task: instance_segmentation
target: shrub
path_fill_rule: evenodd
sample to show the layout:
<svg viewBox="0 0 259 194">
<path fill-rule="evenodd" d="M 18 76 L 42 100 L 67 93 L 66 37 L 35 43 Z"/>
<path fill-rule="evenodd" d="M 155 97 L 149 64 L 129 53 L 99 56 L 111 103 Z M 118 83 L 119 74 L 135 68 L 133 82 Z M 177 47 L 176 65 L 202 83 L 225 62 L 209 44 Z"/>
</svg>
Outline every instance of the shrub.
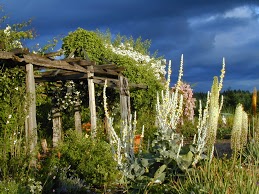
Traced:
<svg viewBox="0 0 259 194">
<path fill-rule="evenodd" d="M 79 28 L 75 31 L 69 33 L 63 40 L 62 49 L 64 49 L 66 57 L 67 55 L 68 57 L 71 53 L 76 57 L 82 57 L 86 59 L 90 59 L 92 61 L 99 63 L 104 63 L 105 52 L 105 48 L 102 40 L 96 33 L 92 31 L 88 31 L 81 28 Z"/>
<path fill-rule="evenodd" d="M 75 131 L 68 130 L 65 135 L 64 140 L 59 146 L 52 154 L 52 156 L 46 163 L 41 165 L 45 166 L 42 170 L 46 176 L 41 178 L 48 180 L 46 185 L 44 189 L 46 191 L 61 189 L 65 187 L 66 183 L 70 185 L 69 188 L 73 188 L 79 190 L 95 187 L 103 187 L 110 186 L 118 180 L 119 176 L 119 172 L 117 168 L 116 164 L 111 154 L 111 150 L 109 144 L 104 141 L 96 139 L 94 140 L 82 136 Z M 60 155 L 60 159 L 58 158 Z"/>
</svg>

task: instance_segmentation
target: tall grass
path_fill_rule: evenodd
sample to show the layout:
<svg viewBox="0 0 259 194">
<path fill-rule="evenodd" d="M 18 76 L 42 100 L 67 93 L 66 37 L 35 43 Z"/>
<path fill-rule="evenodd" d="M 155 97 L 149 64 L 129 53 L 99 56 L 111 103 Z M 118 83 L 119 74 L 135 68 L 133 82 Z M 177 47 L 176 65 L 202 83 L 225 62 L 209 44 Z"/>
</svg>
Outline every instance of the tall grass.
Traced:
<svg viewBox="0 0 259 194">
<path fill-rule="evenodd" d="M 172 182 L 172 190 L 178 193 L 217 193 L 221 194 L 224 193 L 228 194 L 237 193 L 252 194 L 259 193 L 259 171 L 258 167 L 249 162 L 247 165 L 237 162 L 234 166 L 232 160 L 225 159 L 216 159 L 214 158 L 211 163 L 206 163 L 196 169 L 193 169 L 188 172 L 186 178 L 181 180 L 177 182 Z"/>
<path fill-rule="evenodd" d="M 237 129 L 241 133 L 238 135 L 234 134 L 234 145 L 232 141 L 232 149 L 234 149 L 234 153 L 231 158 L 213 158 L 210 164 L 208 160 L 196 168 L 190 169 L 186 174 L 184 178 L 171 182 L 172 188 L 172 192 L 179 193 L 223 193 L 228 194 L 237 193 L 252 194 L 259 193 L 259 143 L 256 139 L 255 133 L 257 126 L 258 120 L 254 116 L 252 122 L 256 124 L 252 128 L 253 133 L 251 135 L 250 141 L 246 143 L 243 136 L 247 136 L 247 133 L 242 132 L 244 126 L 247 131 L 247 117 L 242 109 L 242 105 L 238 105 L 237 108 L 239 113 L 234 115 L 240 115 L 235 117 L 235 121 L 233 126 L 233 130 L 235 133 Z"/>
</svg>

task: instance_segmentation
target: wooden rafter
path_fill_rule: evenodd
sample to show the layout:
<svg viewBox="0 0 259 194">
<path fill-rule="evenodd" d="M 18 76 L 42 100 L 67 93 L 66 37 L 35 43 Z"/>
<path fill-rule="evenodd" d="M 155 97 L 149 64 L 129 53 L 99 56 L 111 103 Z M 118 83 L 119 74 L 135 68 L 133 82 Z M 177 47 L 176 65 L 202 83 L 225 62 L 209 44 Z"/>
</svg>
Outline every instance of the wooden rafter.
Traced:
<svg viewBox="0 0 259 194">
<path fill-rule="evenodd" d="M 58 60 L 47 58 L 50 56 L 54 56 L 54 54 L 50 54 L 50 55 L 47 54 L 44 56 L 38 54 L 28 53 L 25 54 L 20 51 L 21 52 L 15 51 L 17 52 L 10 52 L 0 51 L 0 59 L 5 60 L 10 60 L 20 65 L 24 66 L 24 65 L 29 63 L 40 67 L 44 67 L 46 68 L 67 70 L 72 72 L 76 72 L 87 73 L 87 72 L 96 73 L 107 75 L 111 75 L 118 76 L 125 68 L 121 67 L 117 67 L 117 66 L 113 64 L 97 65 L 96 66 L 94 62 L 77 58 L 73 58 L 63 59 Z"/>
</svg>

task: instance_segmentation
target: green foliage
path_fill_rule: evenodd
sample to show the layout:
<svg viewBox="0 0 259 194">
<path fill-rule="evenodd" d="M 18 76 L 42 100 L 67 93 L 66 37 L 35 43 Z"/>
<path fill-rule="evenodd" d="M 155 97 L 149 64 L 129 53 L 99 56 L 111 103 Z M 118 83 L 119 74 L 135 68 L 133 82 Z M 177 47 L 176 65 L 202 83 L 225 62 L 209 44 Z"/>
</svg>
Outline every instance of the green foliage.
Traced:
<svg viewBox="0 0 259 194">
<path fill-rule="evenodd" d="M 244 110 L 247 112 L 251 112 L 252 97 L 252 93 L 248 91 L 244 90 L 234 90 L 228 89 L 220 93 L 224 96 L 224 103 L 222 108 L 222 112 L 229 113 L 234 113 L 235 111 L 235 107 L 236 107 L 238 103 L 240 103 L 244 106 Z M 203 107 L 205 106 L 207 93 L 197 92 L 193 94 L 197 100 L 201 99 L 202 101 Z M 197 105 L 196 108 L 198 108 Z M 197 110 L 196 111 L 197 113 Z"/>
<path fill-rule="evenodd" d="M 225 128 L 227 127 L 220 128 L 219 126 L 217 133 L 217 139 L 230 139 L 231 130 L 233 129 L 230 128 Z"/>
<path fill-rule="evenodd" d="M 38 135 L 39 139 L 40 139 L 44 138 L 50 140 L 47 142 L 51 142 L 52 136 L 52 126 L 52 122 L 50 117 L 50 113 L 52 108 L 51 98 L 49 94 L 50 89 L 46 83 L 40 83 L 36 85 L 36 116 L 38 131 Z"/>
<path fill-rule="evenodd" d="M 107 186 L 109 187 L 118 180 L 120 174 L 118 170 L 115 162 L 112 157 L 110 145 L 104 141 L 100 140 L 94 140 L 80 136 L 76 131 L 69 130 L 66 134 L 63 141 L 56 151 L 52 153 L 52 157 L 46 164 L 42 164 L 43 167 L 42 172 L 46 175 L 51 174 L 51 177 L 42 177 L 42 179 L 48 179 L 44 190 L 50 190 L 54 189 L 56 190 L 62 186 L 66 185 L 64 181 L 68 182 L 68 181 L 72 182 L 70 186 L 72 187 L 74 182 L 74 186 L 78 189 Z M 57 156 L 58 152 L 62 154 L 59 160 Z"/>
<path fill-rule="evenodd" d="M 244 163 L 252 164 L 256 166 L 258 166 L 259 164 L 259 143 L 254 141 L 254 139 L 252 139 L 252 140 L 247 146 L 243 154 L 245 158 Z"/>
<path fill-rule="evenodd" d="M 0 177 L 5 178 L 9 176 L 19 177 L 20 173 L 24 173 L 25 168 L 28 167 L 27 150 L 22 147 L 25 145 L 25 140 L 24 138 L 25 134 L 24 123 L 26 115 L 26 107 L 25 100 L 26 94 L 25 92 L 24 73 L 21 69 L 17 68 L 11 69 L 5 69 L 0 72 Z"/>
<path fill-rule="evenodd" d="M 32 39 L 34 36 L 32 31 L 30 30 L 22 30 L 25 28 L 30 25 L 31 21 L 27 21 L 29 22 L 18 23 L 20 24 L 15 24 L 11 26 L 7 25 L 8 26 L 4 29 L 1 29 L 0 32 L 0 50 L 5 51 L 9 51 L 16 48 L 21 48 L 23 47 L 21 41 L 25 39 Z M 0 23 L 3 22 L 4 18 Z"/>
<path fill-rule="evenodd" d="M 181 147 L 181 137 L 176 133 L 174 139 L 168 136 L 168 137 L 163 134 L 156 133 L 156 139 L 152 141 L 152 145 L 148 152 L 144 152 L 136 157 L 134 162 L 130 165 L 128 169 L 127 178 L 129 181 L 129 190 L 133 192 L 137 190 L 142 193 L 146 193 L 149 191 L 168 191 L 169 187 L 158 186 L 162 184 L 165 185 L 169 184 L 170 180 L 173 180 L 180 175 L 181 176 L 190 169 L 190 167 L 194 159 L 195 150 L 194 147 L 196 145 L 188 145 Z"/>
<path fill-rule="evenodd" d="M 178 131 L 186 138 L 188 139 L 192 139 L 197 132 L 197 120 L 195 117 L 193 121 L 185 120 L 184 119 L 184 124 L 181 125 L 181 124 L 178 125 L 177 130 Z"/>
<path fill-rule="evenodd" d="M 19 193 L 19 187 L 20 187 L 19 183 L 14 182 L 16 181 L 10 180 L 12 181 L 0 181 L 0 193 L 2 194 L 9 193 L 7 194 L 11 193 L 9 194 L 15 194 Z"/>
<path fill-rule="evenodd" d="M 210 164 L 206 164 L 203 166 L 198 167 L 200 168 L 190 170 L 187 174 L 186 178 L 178 181 L 172 186 L 172 190 L 176 193 L 259 193 L 258 180 L 258 170 L 254 165 L 250 165 L 243 167 L 238 164 L 233 168 L 231 166 L 233 162 L 225 159 L 214 159 Z"/>
<path fill-rule="evenodd" d="M 238 103 L 242 104 L 246 112 L 250 112 L 251 111 L 252 99 L 252 93 L 248 91 L 238 90 L 231 90 L 229 89 L 221 93 L 224 97 L 224 101 L 223 110 L 227 110 L 232 109 L 233 112 L 231 113 L 234 113 L 234 107 L 236 107 Z"/>
<path fill-rule="evenodd" d="M 79 28 L 75 31 L 69 33 L 63 40 L 62 48 L 65 52 L 65 55 L 68 56 L 72 53 L 73 53 L 75 57 L 83 57 L 84 59 L 88 59 L 88 58 L 92 61 L 96 62 L 98 64 L 104 63 L 105 52 L 106 50 L 105 48 L 102 40 L 96 33 L 92 31 L 88 31 L 81 28 Z"/>
<path fill-rule="evenodd" d="M 164 134 L 157 133 L 157 137 L 152 143 L 152 147 L 151 151 L 156 157 L 156 161 L 166 165 L 169 166 L 169 172 L 171 168 L 171 172 L 168 174 L 175 174 L 175 172 L 180 171 L 178 170 L 184 171 L 188 169 L 190 167 L 193 160 L 193 155 L 192 151 L 189 147 L 188 145 L 182 147 L 182 138 L 179 134 L 175 134 L 173 138 Z"/>
</svg>

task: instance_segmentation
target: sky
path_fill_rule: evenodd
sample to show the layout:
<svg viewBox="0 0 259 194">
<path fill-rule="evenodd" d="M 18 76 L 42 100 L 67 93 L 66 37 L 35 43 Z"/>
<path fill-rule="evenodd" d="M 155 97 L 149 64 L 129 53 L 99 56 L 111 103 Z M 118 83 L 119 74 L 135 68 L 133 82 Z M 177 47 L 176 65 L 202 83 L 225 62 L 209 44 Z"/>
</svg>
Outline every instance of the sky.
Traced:
<svg viewBox="0 0 259 194">
<path fill-rule="evenodd" d="M 236 89 L 253 91 L 254 87 L 259 88 L 259 0 L 254 1 L 244 0 L 216 0 L 218 1 L 203 0 L 111 0 L 0 0 L 0 5 L 3 6 L 4 12 L 9 18 L 7 21 L 8 24 L 20 23 L 32 19 L 31 27 L 36 31 L 37 37 L 29 42 L 27 46 L 32 46 L 38 44 L 43 45 L 55 37 L 64 37 L 70 32 L 74 31 L 79 27 L 88 30 L 94 30 L 98 29 L 102 31 L 109 29 L 113 35 L 119 34 L 136 39 L 141 36 L 143 40 L 149 39 L 152 42 L 150 50 L 151 54 L 158 50 L 158 56 L 163 56 L 167 61 L 172 59 L 172 85 L 177 79 L 181 54 L 184 54 L 184 70 L 183 81 L 188 82 L 193 88 L 195 92 L 206 92 L 210 90 L 214 75 L 220 77 L 223 56 L 225 58 L 226 66 L 226 72 L 223 84 L 223 90 L 232 89 Z M 56 49 L 60 48 L 62 42 L 59 42 Z M 0 28 L 7 27 L 2 25 Z"/>
</svg>

